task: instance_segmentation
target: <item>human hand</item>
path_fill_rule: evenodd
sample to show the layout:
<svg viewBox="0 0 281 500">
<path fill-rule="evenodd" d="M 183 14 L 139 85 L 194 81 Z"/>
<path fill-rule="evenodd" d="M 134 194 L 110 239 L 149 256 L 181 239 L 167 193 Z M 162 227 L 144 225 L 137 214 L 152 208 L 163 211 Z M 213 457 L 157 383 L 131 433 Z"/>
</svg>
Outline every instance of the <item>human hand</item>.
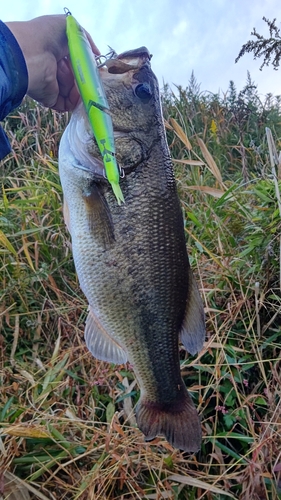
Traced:
<svg viewBox="0 0 281 500">
<path fill-rule="evenodd" d="M 17 40 L 21 48 L 26 62 L 28 73 L 28 87 L 27 94 L 45 106 L 52 108 L 58 111 L 70 111 L 74 109 L 79 99 L 79 94 L 75 82 L 69 59 L 68 60 L 69 53 L 66 32 L 66 15 L 47 15 L 23 22 L 7 22 L 6 24 Z M 100 53 L 89 34 L 87 34 L 93 52 L 98 55 Z"/>
</svg>

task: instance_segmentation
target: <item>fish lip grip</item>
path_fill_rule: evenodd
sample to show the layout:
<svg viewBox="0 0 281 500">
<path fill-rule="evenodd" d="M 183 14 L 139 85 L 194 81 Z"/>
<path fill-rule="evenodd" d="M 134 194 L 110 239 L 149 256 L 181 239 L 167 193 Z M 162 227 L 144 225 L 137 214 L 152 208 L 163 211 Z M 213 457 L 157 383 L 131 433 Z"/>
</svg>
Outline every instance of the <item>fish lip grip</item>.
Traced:
<svg viewBox="0 0 281 500">
<path fill-rule="evenodd" d="M 68 41 L 69 53 L 71 63 L 75 79 L 88 117 L 90 125 L 102 157 L 105 171 L 105 176 L 111 185 L 113 191 L 119 205 L 125 200 L 119 184 L 120 174 L 115 155 L 114 137 L 113 126 L 106 97 L 96 61 L 86 34 L 69 10 L 65 7 L 66 21 L 66 32 Z"/>
</svg>

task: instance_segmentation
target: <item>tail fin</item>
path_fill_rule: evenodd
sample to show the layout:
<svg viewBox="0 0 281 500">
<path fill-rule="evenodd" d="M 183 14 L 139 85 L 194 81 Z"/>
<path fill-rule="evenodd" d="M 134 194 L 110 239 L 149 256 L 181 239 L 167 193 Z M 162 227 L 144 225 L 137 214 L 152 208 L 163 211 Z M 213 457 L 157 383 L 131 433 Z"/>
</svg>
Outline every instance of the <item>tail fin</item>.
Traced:
<svg viewBox="0 0 281 500">
<path fill-rule="evenodd" d="M 156 402 L 145 400 L 144 398 L 139 401 L 136 413 L 138 427 L 144 433 L 146 440 L 152 440 L 158 435 L 164 435 L 168 442 L 176 448 L 189 452 L 196 452 L 200 449 L 201 443 L 201 427 L 199 417 L 190 396 L 184 386 L 180 400 L 172 404 L 163 404 Z"/>
</svg>

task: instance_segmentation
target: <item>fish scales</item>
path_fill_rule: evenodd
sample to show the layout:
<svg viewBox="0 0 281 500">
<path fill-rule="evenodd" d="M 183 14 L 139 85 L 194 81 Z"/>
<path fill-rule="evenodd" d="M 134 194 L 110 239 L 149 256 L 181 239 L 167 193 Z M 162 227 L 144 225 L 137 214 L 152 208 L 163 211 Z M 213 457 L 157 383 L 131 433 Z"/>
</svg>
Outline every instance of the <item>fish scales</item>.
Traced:
<svg viewBox="0 0 281 500">
<path fill-rule="evenodd" d="M 123 363 L 128 360 L 132 364 L 141 392 L 136 411 L 138 425 L 148 440 L 159 434 L 164 435 L 173 446 L 190 452 L 199 450 L 201 440 L 200 422 L 192 400 L 181 378 L 179 355 L 179 337 L 192 355 L 202 348 L 205 332 L 203 307 L 190 268 L 185 243 L 183 219 L 163 123 L 157 80 L 150 67 L 150 57 L 146 48 L 124 54 L 101 73 L 114 127 L 117 161 L 125 174 L 120 183 L 125 201 L 124 205 L 118 206 L 109 185 L 104 181 L 100 156 L 81 105 L 74 113 L 61 141 L 59 155 L 60 175 L 64 194 L 66 222 L 71 234 L 74 261 L 81 288 L 89 301 L 89 313 L 85 329 L 86 342 L 93 355 L 110 362 Z M 118 60 L 122 64 L 118 73 Z"/>
</svg>

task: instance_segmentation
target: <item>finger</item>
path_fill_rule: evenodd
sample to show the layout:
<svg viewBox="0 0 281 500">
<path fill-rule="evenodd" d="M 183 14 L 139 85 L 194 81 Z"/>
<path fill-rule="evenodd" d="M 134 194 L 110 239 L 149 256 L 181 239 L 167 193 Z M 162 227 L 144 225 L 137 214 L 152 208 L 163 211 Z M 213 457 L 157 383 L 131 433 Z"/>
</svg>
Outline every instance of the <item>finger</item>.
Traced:
<svg viewBox="0 0 281 500">
<path fill-rule="evenodd" d="M 74 84 L 74 77 L 72 69 L 70 64 L 68 60 L 64 58 L 58 62 L 57 67 L 57 79 L 59 86 L 61 96 L 62 95 L 66 97 L 69 93 Z"/>
<path fill-rule="evenodd" d="M 57 101 L 53 107 L 53 109 L 59 112 L 63 112 L 72 111 L 76 108 L 80 98 L 79 94 L 77 98 L 77 93 L 75 93 L 75 98 L 70 92 L 69 96 L 65 97 L 59 95 Z"/>
<path fill-rule="evenodd" d="M 48 82 L 40 80 L 33 88 L 29 86 L 27 92 L 30 97 L 36 100 L 46 107 L 53 108 L 58 98 L 59 92 L 59 87 L 58 82 L 56 76 L 56 63 L 52 64 L 49 68 L 48 78 L 49 76 Z"/>
<path fill-rule="evenodd" d="M 85 30 L 85 32 L 91 47 L 93 52 L 97 55 L 101 55 L 101 53 L 95 44 L 90 34 Z"/>
<path fill-rule="evenodd" d="M 58 64 L 57 74 L 57 78 L 59 87 L 59 94 L 55 109 L 62 111 L 70 111 L 74 109 L 79 99 L 80 95 L 76 85 L 73 73 L 71 68 L 70 61 L 66 59 L 62 59 Z"/>
</svg>

